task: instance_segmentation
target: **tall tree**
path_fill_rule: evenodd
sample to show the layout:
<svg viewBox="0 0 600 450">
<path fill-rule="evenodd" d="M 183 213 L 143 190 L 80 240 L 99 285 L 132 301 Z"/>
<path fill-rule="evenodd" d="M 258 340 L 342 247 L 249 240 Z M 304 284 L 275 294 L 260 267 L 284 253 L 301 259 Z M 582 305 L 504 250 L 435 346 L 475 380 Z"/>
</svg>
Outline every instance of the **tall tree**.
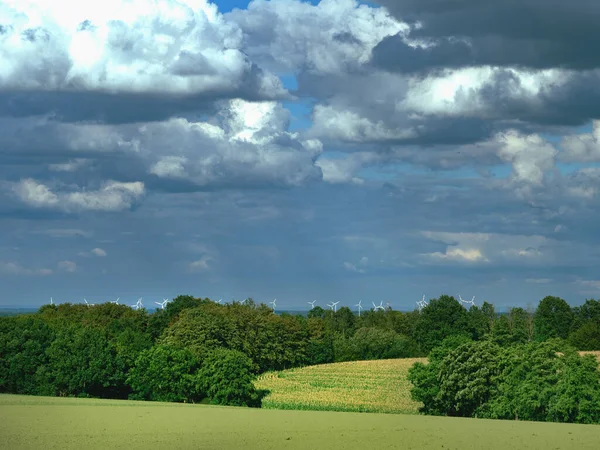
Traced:
<svg viewBox="0 0 600 450">
<path fill-rule="evenodd" d="M 135 362 L 135 366 L 131 369 L 127 380 L 133 391 L 130 398 L 140 400 L 175 402 L 196 402 L 205 397 L 205 387 L 200 373 L 201 361 L 186 349 L 178 349 L 165 345 L 158 345 L 141 352 Z"/>
<path fill-rule="evenodd" d="M 542 341 L 558 337 L 566 340 L 571 329 L 574 316 L 571 308 L 566 301 L 561 298 L 552 296 L 547 296 L 541 300 L 536 310 L 534 319 L 535 335 L 536 340 Z"/>
<path fill-rule="evenodd" d="M 468 336 L 471 334 L 468 326 L 467 311 L 454 297 L 443 295 L 437 299 L 432 299 L 426 307 L 421 311 L 415 331 L 415 339 L 424 351 L 428 352 L 434 347 L 438 345 L 447 337 L 460 334 Z"/>
</svg>

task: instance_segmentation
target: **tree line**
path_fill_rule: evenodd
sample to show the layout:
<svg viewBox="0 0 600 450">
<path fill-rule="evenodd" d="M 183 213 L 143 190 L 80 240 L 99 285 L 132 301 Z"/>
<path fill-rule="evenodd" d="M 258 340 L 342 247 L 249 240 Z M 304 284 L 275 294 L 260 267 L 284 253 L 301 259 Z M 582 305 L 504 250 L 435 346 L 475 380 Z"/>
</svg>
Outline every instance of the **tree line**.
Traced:
<svg viewBox="0 0 600 450">
<path fill-rule="evenodd" d="M 364 311 L 358 316 L 345 306 L 334 312 L 316 306 L 306 316 L 286 313 L 276 314 L 268 307 L 250 300 L 244 303 L 218 304 L 206 298 L 181 295 L 154 313 L 111 303 L 89 306 L 82 304 L 45 305 L 34 314 L 0 318 L 0 391 L 20 394 L 195 402 L 249 406 L 260 406 L 260 399 L 265 393 L 254 390 L 253 381 L 259 373 L 301 366 L 341 361 L 426 356 L 447 339 L 455 337 L 477 342 L 487 342 L 502 348 L 560 338 L 581 350 L 600 350 L 600 301 L 588 300 L 581 307 L 571 308 L 562 298 L 545 297 L 534 312 L 514 307 L 506 314 L 498 314 L 490 303 L 465 309 L 454 297 L 444 296 L 432 300 L 420 311 L 402 312 L 391 309 Z"/>
</svg>

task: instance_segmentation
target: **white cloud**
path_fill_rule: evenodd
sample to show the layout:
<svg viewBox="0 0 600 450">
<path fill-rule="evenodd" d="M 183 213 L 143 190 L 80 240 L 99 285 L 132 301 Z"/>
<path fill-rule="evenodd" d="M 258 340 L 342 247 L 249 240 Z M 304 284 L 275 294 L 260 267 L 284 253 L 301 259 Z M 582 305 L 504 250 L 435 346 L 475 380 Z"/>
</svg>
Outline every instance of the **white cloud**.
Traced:
<svg viewBox="0 0 600 450">
<path fill-rule="evenodd" d="M 323 149 L 320 141 L 302 139 L 299 134 L 286 131 L 289 119 L 289 112 L 276 102 L 248 102 L 241 100 L 224 102 L 215 122 L 192 122 L 184 118 L 173 119 L 160 123 L 148 123 L 139 127 L 139 133 L 133 138 L 140 149 L 141 157 L 149 161 L 149 172 L 165 179 L 184 179 L 200 186 L 217 185 L 235 185 L 271 183 L 296 186 L 311 180 L 318 180 L 322 178 L 321 170 L 314 162 Z"/>
<path fill-rule="evenodd" d="M 249 55 L 261 65 L 278 71 L 303 70 L 316 74 L 340 74 L 358 68 L 369 61 L 373 47 L 384 37 L 407 31 L 409 27 L 392 18 L 384 8 L 369 8 L 353 0 L 323 0 L 316 5 L 294 0 L 285 0 L 273 1 L 255 0 L 248 5 L 248 10 L 238 10 L 226 15 L 238 24 L 244 33 L 245 48 Z"/>
<path fill-rule="evenodd" d="M 107 255 L 106 251 L 100 248 L 95 248 L 91 250 L 91 254 L 92 253 L 97 256 L 102 257 L 108 256 Z"/>
<path fill-rule="evenodd" d="M 528 278 L 525 280 L 527 283 L 540 284 L 546 284 L 552 282 L 552 279 L 546 278 Z"/>
<path fill-rule="evenodd" d="M 317 160 L 316 165 L 320 167 L 323 173 L 323 181 L 330 183 L 346 183 L 363 184 L 364 180 L 355 176 L 360 169 L 368 165 L 372 164 L 382 159 L 374 153 L 360 152 L 347 155 L 341 158 L 330 159 L 325 155 Z"/>
<path fill-rule="evenodd" d="M 49 170 L 57 172 L 74 172 L 88 164 L 89 160 L 80 158 L 71 160 L 65 163 L 53 164 L 49 164 Z"/>
<path fill-rule="evenodd" d="M 316 136 L 350 142 L 364 142 L 383 141 L 399 139 L 406 139 L 417 136 L 413 129 L 401 129 L 389 127 L 382 119 L 375 122 L 365 117 L 361 117 L 358 113 L 343 109 L 344 110 L 328 105 L 316 105 L 313 112 L 313 120 L 314 124 L 310 132 Z"/>
<path fill-rule="evenodd" d="M 179 156 L 167 156 L 162 158 L 151 166 L 150 173 L 154 174 L 162 178 L 184 178 L 188 176 L 187 172 L 185 170 L 184 166 L 188 161 L 187 157 Z"/>
<path fill-rule="evenodd" d="M 600 120 L 592 120 L 592 131 L 589 133 L 576 134 L 565 136 L 560 143 L 564 151 L 561 155 L 562 159 L 567 161 L 584 162 L 596 162 L 600 161 Z"/>
<path fill-rule="evenodd" d="M 137 173 L 144 171 L 164 180 L 184 181 L 199 186 L 240 186 L 272 184 L 283 186 L 295 186 L 322 179 L 322 170 L 314 163 L 323 150 L 323 144 L 317 139 L 306 138 L 299 133 L 287 131 L 290 113 L 278 102 L 252 102 L 236 99 L 218 102 L 216 114 L 203 120 L 179 117 L 161 121 L 126 124 L 81 123 L 63 124 L 47 119 L 14 119 L 4 124 L 7 133 L 0 133 L 0 147 L 5 147 L 16 157 L 23 153 L 50 155 L 67 151 L 86 155 L 88 161 L 94 161 L 93 169 L 85 173 L 93 177 L 101 176 L 104 166 L 115 172 L 110 160 L 121 158 L 122 164 L 136 165 L 123 170 Z M 19 196 L 33 206 L 49 206 L 70 203 L 73 208 L 88 209 L 104 209 L 99 205 L 82 204 L 91 202 L 90 195 L 73 193 L 67 197 L 48 186 L 27 178 L 16 187 Z M 108 182 L 104 189 L 100 189 L 97 195 L 106 190 L 130 191 L 134 197 L 143 195 L 143 184 Z M 61 170 L 68 169 L 59 164 Z"/>
<path fill-rule="evenodd" d="M 79 229 L 70 229 L 64 228 L 66 229 L 54 229 L 36 230 L 31 233 L 37 234 L 41 234 L 56 238 L 84 237 L 90 237 L 94 234 L 92 232 Z"/>
<path fill-rule="evenodd" d="M 72 261 L 64 260 L 66 261 L 60 261 L 58 264 L 58 269 L 65 272 L 71 273 L 76 271 L 77 267 L 76 263 Z"/>
<path fill-rule="evenodd" d="M 59 203 L 59 199 L 57 195 L 50 190 L 47 186 L 39 183 L 32 179 L 26 179 L 16 183 L 13 187 L 13 191 L 19 198 L 19 199 L 28 204 L 35 207 L 53 207 Z"/>
<path fill-rule="evenodd" d="M 512 176 L 515 181 L 527 183 L 537 186 L 541 186 L 544 178 L 544 173 L 554 168 L 555 158 L 558 152 L 553 146 L 538 135 L 523 135 L 514 130 L 510 130 L 495 136 L 501 145 L 498 154 L 502 159 L 512 164 L 513 170 Z"/>
<path fill-rule="evenodd" d="M 54 270 L 47 268 L 27 268 L 15 262 L 9 261 L 0 261 L 0 275 L 11 275 L 34 276 L 47 276 L 52 274 Z"/>
<path fill-rule="evenodd" d="M 367 257 L 363 257 L 358 261 L 359 262 L 354 264 L 349 262 L 345 262 L 343 263 L 343 267 L 347 270 L 351 272 L 359 273 L 363 274 L 366 273 L 366 268 L 369 262 L 368 258 Z"/>
<path fill-rule="evenodd" d="M 479 249 L 473 248 L 462 249 L 460 248 L 450 248 L 443 252 L 434 252 L 426 255 L 432 259 L 465 262 L 489 262 L 488 258 L 485 258 Z"/>
<path fill-rule="evenodd" d="M 421 254 L 422 262 L 445 262 L 507 264 L 551 263 L 555 260 L 558 243 L 542 236 L 532 236 L 489 233 L 464 233 L 424 231 L 420 234 L 431 240 L 446 244 L 446 251 Z"/>
<path fill-rule="evenodd" d="M 201 259 L 193 261 L 188 264 L 188 272 L 203 272 L 207 271 L 211 269 L 209 262 L 214 260 L 211 256 L 205 255 Z"/>
<path fill-rule="evenodd" d="M 600 188 L 600 168 L 596 167 L 586 167 L 578 170 L 571 174 L 566 181 L 565 188 L 566 186 L 566 194 L 570 196 L 585 200 L 590 200 L 595 198 Z"/>
<path fill-rule="evenodd" d="M 589 280 L 579 279 L 574 281 L 574 283 L 580 294 L 597 296 L 600 295 L 600 280 Z"/>
<path fill-rule="evenodd" d="M 92 250 L 88 251 L 79 252 L 78 254 L 79 256 L 88 257 L 94 256 L 99 257 L 106 257 L 108 253 L 104 250 L 100 248 L 93 248 Z"/>
<path fill-rule="evenodd" d="M 99 189 L 94 191 L 64 192 L 53 193 L 49 187 L 29 178 L 14 184 L 12 188 L 15 195 L 23 202 L 33 207 L 59 209 L 70 212 L 91 210 L 98 211 L 118 211 L 131 208 L 145 193 L 144 183 L 138 182 L 124 183 L 112 181 L 108 181 Z"/>
<path fill-rule="evenodd" d="M 18 90 L 91 90 L 110 92 L 197 94 L 209 92 L 236 92 L 246 79 L 257 76 L 250 62 L 241 50 L 242 34 L 237 25 L 224 19 L 215 5 L 204 0 L 106 0 L 100 3 L 88 2 L 65 3 L 46 0 L 25 1 L 19 0 L 5 0 L 0 6 L 0 13 L 5 31 L 0 36 L 0 88 Z M 258 75 L 256 94 L 271 97 L 284 93 L 278 80 L 271 75 Z"/>
<path fill-rule="evenodd" d="M 483 67 L 471 67 L 467 68 L 444 70 L 441 75 L 437 73 L 423 77 L 415 77 L 410 79 L 410 86 L 406 97 L 399 101 L 397 106 L 399 110 L 426 115 L 453 117 L 480 117 L 494 118 L 499 114 L 490 103 L 485 91 L 489 85 L 499 73 L 510 74 L 513 78 L 510 88 L 503 92 L 503 101 L 508 101 L 516 99 L 527 99 L 532 109 L 542 102 L 537 98 L 544 90 L 557 87 L 565 83 L 568 79 L 568 73 L 557 69 L 543 70 L 534 72 L 514 69 Z"/>
</svg>

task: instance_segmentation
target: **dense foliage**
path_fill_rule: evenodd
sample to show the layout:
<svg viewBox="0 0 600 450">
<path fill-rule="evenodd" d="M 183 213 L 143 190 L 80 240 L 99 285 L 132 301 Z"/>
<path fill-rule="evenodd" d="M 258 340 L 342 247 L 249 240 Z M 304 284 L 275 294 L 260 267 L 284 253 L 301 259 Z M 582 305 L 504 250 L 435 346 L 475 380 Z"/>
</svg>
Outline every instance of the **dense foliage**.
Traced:
<svg viewBox="0 0 600 450">
<path fill-rule="evenodd" d="M 428 364 L 416 364 L 409 371 L 409 380 L 413 383 L 412 398 L 423 402 L 422 412 L 435 415 L 540 421 L 583 423 L 600 423 L 600 373 L 597 360 L 593 355 L 580 356 L 576 350 L 561 340 L 555 339 L 549 341 L 515 345 L 503 348 L 490 341 L 468 342 L 456 347 L 447 343 L 431 353 Z"/>
<path fill-rule="evenodd" d="M 401 312 L 389 309 L 364 311 L 358 316 L 345 306 L 335 312 L 315 306 L 307 315 L 283 313 L 275 314 L 269 307 L 252 302 L 220 305 L 210 300 L 185 295 L 177 297 L 164 308 L 151 313 L 111 303 L 90 306 L 83 304 L 44 305 L 36 314 L 0 318 L 0 392 L 40 395 L 128 398 L 161 401 L 209 402 L 221 404 L 259 406 L 262 394 L 252 387 L 257 373 L 339 361 L 409 357 L 430 355 L 429 365 L 417 364 L 414 369 L 415 396 L 425 403 L 424 412 L 432 414 L 470 415 L 536 417 L 542 416 L 515 409 L 507 403 L 500 403 L 495 394 L 513 389 L 506 367 L 517 367 L 519 354 L 537 343 L 560 337 L 579 350 L 600 350 L 600 301 L 590 300 L 575 309 L 558 297 L 544 297 L 535 312 L 513 307 L 508 314 L 498 314 L 489 303 L 467 309 L 449 295 L 432 300 L 421 311 Z M 574 378 L 586 379 L 591 362 L 580 362 L 566 350 L 561 361 L 570 363 L 564 369 Z M 559 421 L 579 413 L 567 412 L 566 401 L 554 397 L 547 416 Z M 584 406 L 590 394 L 557 380 L 552 387 L 567 392 L 579 392 Z M 456 351 L 469 341 L 469 354 L 456 354 L 453 363 L 445 360 L 448 352 Z M 485 371 L 479 370 L 478 361 L 495 368 Z M 501 352 L 510 347 L 514 359 Z M 539 370 L 534 366 L 520 369 L 524 372 Z M 507 393 L 501 401 L 508 402 L 511 397 Z M 530 365 L 537 361 L 532 353 Z"/>
</svg>

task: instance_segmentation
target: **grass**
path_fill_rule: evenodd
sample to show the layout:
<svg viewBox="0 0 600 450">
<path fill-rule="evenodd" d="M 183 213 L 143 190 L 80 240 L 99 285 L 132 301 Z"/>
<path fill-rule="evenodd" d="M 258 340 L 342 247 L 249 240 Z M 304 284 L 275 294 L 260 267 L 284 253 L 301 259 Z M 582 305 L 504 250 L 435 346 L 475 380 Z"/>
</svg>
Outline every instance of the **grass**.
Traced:
<svg viewBox="0 0 600 450">
<path fill-rule="evenodd" d="M 35 397 L 0 395 L 0 448 L 7 449 L 145 449 L 236 449 L 253 450 L 338 449 L 351 450 L 400 448 L 405 449 L 504 449 L 517 448 L 526 450 L 541 449 L 597 449 L 600 438 L 600 426 L 434 417 L 411 415 L 369 414 L 311 411 L 283 411 L 196 405 L 86 399 Z"/>
<path fill-rule="evenodd" d="M 414 414 L 418 412 L 419 404 L 410 398 L 410 384 L 407 379 L 408 369 L 417 361 L 427 361 L 420 358 L 368 361 L 359 361 L 318 365 L 265 374 L 260 377 L 255 384 L 259 389 L 266 389 L 271 392 L 263 401 L 263 408 L 365 412 Z"/>
</svg>

